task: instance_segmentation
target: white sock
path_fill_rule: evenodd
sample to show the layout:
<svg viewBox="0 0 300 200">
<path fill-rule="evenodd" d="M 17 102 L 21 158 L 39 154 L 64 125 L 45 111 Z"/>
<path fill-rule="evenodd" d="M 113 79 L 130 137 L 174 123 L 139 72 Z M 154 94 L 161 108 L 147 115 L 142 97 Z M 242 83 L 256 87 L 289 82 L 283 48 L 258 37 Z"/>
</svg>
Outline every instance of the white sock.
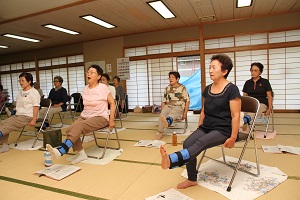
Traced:
<svg viewBox="0 0 300 200">
<path fill-rule="evenodd" d="M 2 147 L 0 149 L 0 153 L 3 153 L 9 151 L 9 145 L 7 144 L 2 144 Z"/>
<path fill-rule="evenodd" d="M 78 152 L 78 154 L 76 158 L 71 162 L 71 164 L 75 164 L 87 159 L 88 159 L 88 157 L 83 149 L 82 151 Z"/>
<path fill-rule="evenodd" d="M 57 159 L 61 156 L 61 154 L 58 150 L 57 148 L 53 148 L 50 144 L 46 144 L 46 148 L 51 154 L 51 156 Z"/>
</svg>

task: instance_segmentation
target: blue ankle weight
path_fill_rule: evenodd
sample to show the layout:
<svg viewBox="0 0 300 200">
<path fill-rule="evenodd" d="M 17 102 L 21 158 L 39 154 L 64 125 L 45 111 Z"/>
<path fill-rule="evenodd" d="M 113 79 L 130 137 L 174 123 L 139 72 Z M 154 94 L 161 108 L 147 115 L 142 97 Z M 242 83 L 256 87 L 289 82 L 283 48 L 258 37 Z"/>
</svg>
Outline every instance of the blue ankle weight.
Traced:
<svg viewBox="0 0 300 200">
<path fill-rule="evenodd" d="M 168 123 L 169 127 L 172 123 L 173 121 L 173 118 L 168 116 L 166 119 Z"/>
<path fill-rule="evenodd" d="M 243 121 L 244 119 L 244 124 L 247 124 L 245 123 L 249 124 L 251 120 L 251 116 L 247 115 L 245 117 L 244 115 Z"/>
<path fill-rule="evenodd" d="M 170 169 L 174 168 L 179 167 L 187 163 L 190 159 L 190 155 L 187 149 L 183 149 L 179 151 L 169 155 L 170 161 L 170 165 L 169 169 Z"/>
<path fill-rule="evenodd" d="M 72 141 L 68 139 L 66 139 L 66 141 L 65 139 L 61 145 L 57 147 L 58 150 L 61 154 L 62 155 L 66 154 L 73 145 Z"/>
</svg>

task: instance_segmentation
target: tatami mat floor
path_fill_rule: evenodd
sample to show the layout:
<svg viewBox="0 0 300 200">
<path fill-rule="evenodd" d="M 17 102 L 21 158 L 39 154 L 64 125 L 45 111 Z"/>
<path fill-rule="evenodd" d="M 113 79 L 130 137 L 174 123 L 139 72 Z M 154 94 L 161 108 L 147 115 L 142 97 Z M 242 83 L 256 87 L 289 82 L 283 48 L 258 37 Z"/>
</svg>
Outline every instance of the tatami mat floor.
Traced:
<svg viewBox="0 0 300 200">
<path fill-rule="evenodd" d="M 60 181 L 56 181 L 51 179 L 34 175 L 34 172 L 44 168 L 43 153 L 44 149 L 40 149 L 35 151 L 23 151 L 12 149 L 8 152 L 0 154 L 0 199 L 6 200 L 23 199 L 90 199 L 141 200 L 153 195 L 172 188 L 176 188 L 176 184 L 184 180 L 181 174 L 184 168 L 179 168 L 171 170 L 162 170 L 160 166 L 160 155 L 158 149 L 139 147 L 134 147 L 133 144 L 140 140 L 153 140 L 157 131 L 157 126 L 158 114 L 146 114 L 128 113 L 127 117 L 122 122 L 125 130 L 119 132 L 119 135 L 123 152 L 119 157 L 110 163 L 105 165 L 95 165 L 83 163 L 76 164 L 83 169 Z M 268 145 L 272 146 L 280 144 L 283 145 L 300 147 L 300 113 L 275 113 L 275 130 L 278 132 L 274 139 L 258 139 L 259 155 L 260 163 L 269 166 L 276 167 L 288 175 L 288 179 L 274 189 L 259 198 L 260 200 L 271 199 L 300 199 L 300 172 L 299 168 L 300 164 L 300 159 L 299 155 L 286 154 L 276 154 L 264 153 L 261 148 L 261 145 Z M 179 191 L 194 199 L 226 199 L 224 196 L 200 186 L 196 186 Z M 171 146 L 171 136 L 166 135 L 162 140 L 167 142 L 166 146 L 168 153 L 182 149 L 181 143 L 187 137 L 182 135 L 178 136 L 178 146 Z M 197 126 L 199 116 L 190 112 L 188 115 L 188 125 L 191 132 L 195 130 Z M 243 159 L 253 161 L 253 142 L 251 140 Z M 236 144 L 236 148 L 226 151 L 226 154 L 233 157 L 238 157 L 242 144 Z M 70 157 L 73 153 L 71 149 L 70 154 L 52 162 L 59 164 L 69 164 L 66 158 Z M 209 151 L 208 154 L 217 157 L 221 157 L 220 150 L 217 146 Z M 18 134 L 16 131 L 10 134 L 9 143 L 15 142 Z M 85 149 L 95 146 L 94 142 L 84 143 Z M 33 138 L 29 136 L 24 136 L 20 139 L 23 141 Z M 71 119 L 67 119 L 65 123 L 72 123 Z M 179 123 L 176 128 L 183 126 L 183 123 Z M 53 123 L 59 123 L 56 117 Z M 120 126 L 120 122 L 116 121 L 116 125 Z M 111 141 L 112 146 L 116 141 Z M 5 115 L 1 115 L 3 120 Z M 63 134 L 66 129 L 62 129 Z"/>
</svg>

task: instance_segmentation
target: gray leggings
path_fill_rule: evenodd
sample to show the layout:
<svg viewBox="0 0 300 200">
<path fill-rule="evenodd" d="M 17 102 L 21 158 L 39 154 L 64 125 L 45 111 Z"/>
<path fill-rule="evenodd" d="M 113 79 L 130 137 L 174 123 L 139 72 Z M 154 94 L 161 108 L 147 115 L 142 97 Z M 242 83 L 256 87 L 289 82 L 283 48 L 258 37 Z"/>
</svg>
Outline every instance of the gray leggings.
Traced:
<svg viewBox="0 0 300 200">
<path fill-rule="evenodd" d="M 190 155 L 190 161 L 186 164 L 186 168 L 188 173 L 188 180 L 193 181 L 197 181 L 197 171 L 196 167 L 197 163 L 197 157 L 203 150 L 216 146 L 223 144 L 228 138 L 228 136 L 222 135 L 219 131 L 215 130 L 206 133 L 199 128 L 195 131 L 184 141 L 183 146 L 184 149 L 187 149 Z"/>
</svg>

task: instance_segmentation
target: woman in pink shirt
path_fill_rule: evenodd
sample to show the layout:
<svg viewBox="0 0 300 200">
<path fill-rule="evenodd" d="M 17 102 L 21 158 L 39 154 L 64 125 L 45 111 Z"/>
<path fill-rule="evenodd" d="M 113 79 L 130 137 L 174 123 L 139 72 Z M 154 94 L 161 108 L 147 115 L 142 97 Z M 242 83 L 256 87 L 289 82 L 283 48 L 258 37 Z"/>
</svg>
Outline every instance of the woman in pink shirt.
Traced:
<svg viewBox="0 0 300 200">
<path fill-rule="evenodd" d="M 82 145 L 81 134 L 84 134 L 109 126 L 110 130 L 115 126 L 114 121 L 115 104 L 112 96 L 106 85 L 99 83 L 103 74 L 103 70 L 97 65 L 92 65 L 86 73 L 88 83 L 85 87 L 83 91 L 82 97 L 84 106 L 84 109 L 81 114 L 80 118 L 76 120 L 73 124 L 66 129 L 66 138 L 61 145 L 56 148 L 52 148 L 51 144 L 47 144 L 46 147 L 53 157 L 58 158 L 63 155 L 67 153 L 72 146 L 73 150 L 78 152 L 77 157 L 70 164 L 75 164 L 88 158 L 84 150 Z M 108 115 L 108 102 L 110 105 L 110 115 Z"/>
</svg>

